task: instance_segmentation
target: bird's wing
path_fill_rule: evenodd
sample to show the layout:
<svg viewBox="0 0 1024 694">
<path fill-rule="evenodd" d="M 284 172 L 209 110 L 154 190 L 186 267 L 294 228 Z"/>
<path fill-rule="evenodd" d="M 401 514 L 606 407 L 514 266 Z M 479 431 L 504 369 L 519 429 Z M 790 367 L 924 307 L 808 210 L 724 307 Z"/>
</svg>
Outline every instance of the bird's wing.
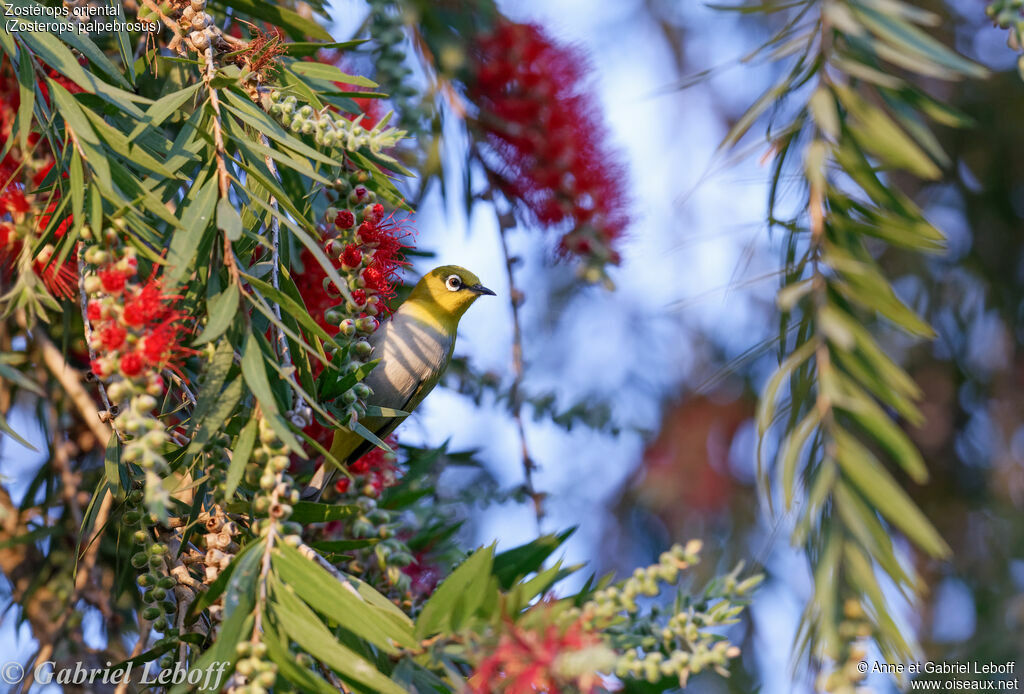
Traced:
<svg viewBox="0 0 1024 694">
<path fill-rule="evenodd" d="M 370 340 L 383 361 L 367 376 L 366 383 L 373 391 L 369 404 L 411 412 L 435 386 L 449 361 L 454 347 L 454 335 L 447 335 L 436 326 L 425 324 L 415 316 L 400 309 L 394 316 L 371 336 Z M 343 430 L 335 433 L 330 452 L 338 462 L 348 465 L 369 451 L 374 445 L 354 432 Z M 302 495 L 304 499 L 317 499 L 338 471 L 333 465 L 323 464 L 317 471 Z M 405 418 L 364 417 L 360 422 L 383 441 Z"/>
<path fill-rule="evenodd" d="M 365 426 L 383 441 L 405 420 L 405 416 L 397 417 L 373 417 L 362 420 Z M 401 411 L 408 412 L 416 406 L 434 386 L 425 380 L 419 380 L 413 392 L 403 404 L 396 408 Z M 350 464 L 354 462 L 374 448 L 375 444 L 360 437 L 361 441 L 346 458 L 345 463 Z"/>
<path fill-rule="evenodd" d="M 346 466 L 354 462 L 374 448 L 376 445 L 349 430 L 339 430 L 335 432 L 330 452 L 338 461 Z M 302 493 L 303 500 L 316 501 L 338 474 L 338 469 L 331 464 L 325 461 L 315 472 L 313 477 Z M 360 422 L 382 440 L 386 439 L 405 418 L 405 416 L 387 418 L 379 417 L 367 417 Z M 407 412 L 424 398 L 434 384 L 421 379 L 409 397 L 400 407 L 394 408 Z"/>
</svg>

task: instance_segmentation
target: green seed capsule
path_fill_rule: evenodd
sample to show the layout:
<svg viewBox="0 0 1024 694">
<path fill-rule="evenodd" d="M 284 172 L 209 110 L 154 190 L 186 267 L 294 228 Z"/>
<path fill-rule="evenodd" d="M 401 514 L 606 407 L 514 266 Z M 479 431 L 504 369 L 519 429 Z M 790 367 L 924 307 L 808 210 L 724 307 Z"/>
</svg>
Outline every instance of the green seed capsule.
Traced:
<svg viewBox="0 0 1024 694">
<path fill-rule="evenodd" d="M 131 557 L 131 563 L 134 568 L 139 569 L 145 567 L 149 559 L 145 552 L 138 552 Z"/>
<path fill-rule="evenodd" d="M 142 617 L 148 621 L 153 621 L 157 619 L 161 616 L 161 612 L 159 608 L 151 606 L 146 608 L 142 611 Z"/>
</svg>

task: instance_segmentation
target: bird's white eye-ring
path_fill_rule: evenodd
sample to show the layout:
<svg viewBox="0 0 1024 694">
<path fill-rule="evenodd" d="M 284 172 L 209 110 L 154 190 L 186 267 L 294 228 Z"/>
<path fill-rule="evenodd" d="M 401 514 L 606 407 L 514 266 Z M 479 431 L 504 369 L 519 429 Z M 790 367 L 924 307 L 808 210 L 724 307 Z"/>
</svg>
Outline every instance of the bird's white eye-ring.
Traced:
<svg viewBox="0 0 1024 694">
<path fill-rule="evenodd" d="M 450 275 L 446 281 L 446 286 L 448 290 L 453 292 L 458 291 L 462 288 L 462 279 L 457 275 Z"/>
</svg>

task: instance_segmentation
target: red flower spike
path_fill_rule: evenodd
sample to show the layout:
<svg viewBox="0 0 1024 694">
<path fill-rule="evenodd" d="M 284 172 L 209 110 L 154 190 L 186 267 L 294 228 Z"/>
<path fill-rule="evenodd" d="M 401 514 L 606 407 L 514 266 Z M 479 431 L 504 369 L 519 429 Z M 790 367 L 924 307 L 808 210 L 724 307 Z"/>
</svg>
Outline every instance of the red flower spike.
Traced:
<svg viewBox="0 0 1024 694">
<path fill-rule="evenodd" d="M 37 260 L 33 263 L 33 270 L 42 280 L 52 295 L 60 298 L 71 299 L 77 294 L 78 286 L 78 274 L 77 269 L 73 262 L 69 261 L 59 265 Z"/>
<path fill-rule="evenodd" d="M 141 326 L 162 318 L 169 310 L 169 304 L 178 297 L 163 294 L 160 281 L 154 277 L 150 277 L 146 284 L 125 303 L 123 317 L 126 323 L 133 326 Z"/>
<path fill-rule="evenodd" d="M 334 221 L 336 227 L 340 229 L 349 229 L 353 227 L 355 223 L 355 216 L 350 210 L 341 210 L 337 215 Z"/>
<path fill-rule="evenodd" d="M 98 272 L 98 277 L 100 278 L 102 285 L 104 291 L 111 294 L 118 294 L 123 291 L 126 283 L 126 276 L 124 272 L 115 268 L 106 268 Z"/>
<path fill-rule="evenodd" d="M 362 262 L 362 254 L 358 247 L 353 244 L 349 244 L 344 250 L 342 257 L 342 261 L 343 265 L 353 268 L 358 267 Z"/>
<path fill-rule="evenodd" d="M 90 369 L 93 374 L 102 379 L 107 377 L 106 370 L 102 362 L 98 359 L 90 361 Z"/>
<path fill-rule="evenodd" d="M 143 358 L 135 352 L 132 352 L 123 356 L 120 361 L 120 369 L 123 374 L 128 377 L 134 377 L 140 374 L 145 364 Z"/>
<path fill-rule="evenodd" d="M 497 645 L 477 666 L 469 681 L 472 694 L 533 694 L 540 691 L 554 693 L 571 684 L 575 690 L 587 694 L 596 691 L 597 679 L 593 673 L 583 674 L 571 679 L 561 676 L 556 669 L 557 659 L 564 654 L 582 650 L 601 644 L 600 637 L 584 628 L 580 621 L 563 630 L 553 623 L 542 630 L 527 630 L 511 622 L 507 622 Z M 547 609 L 542 605 L 533 609 Z"/>
<path fill-rule="evenodd" d="M 125 329 L 115 323 L 113 323 L 99 330 L 99 341 L 104 350 L 112 352 L 118 350 L 124 344 L 127 334 Z"/>
<path fill-rule="evenodd" d="M 618 155 L 606 146 L 603 128 L 592 98 L 584 87 L 585 63 L 577 52 L 554 42 L 540 27 L 501 20 L 492 33 L 479 39 L 475 50 L 476 78 L 468 93 L 479 108 L 477 120 L 504 193 L 521 204 L 541 225 L 577 232 L 590 227 L 609 245 L 620 238 L 628 222 L 626 191 Z M 603 261 L 618 258 L 611 250 L 587 244 L 563 243 L 562 251 Z"/>
</svg>

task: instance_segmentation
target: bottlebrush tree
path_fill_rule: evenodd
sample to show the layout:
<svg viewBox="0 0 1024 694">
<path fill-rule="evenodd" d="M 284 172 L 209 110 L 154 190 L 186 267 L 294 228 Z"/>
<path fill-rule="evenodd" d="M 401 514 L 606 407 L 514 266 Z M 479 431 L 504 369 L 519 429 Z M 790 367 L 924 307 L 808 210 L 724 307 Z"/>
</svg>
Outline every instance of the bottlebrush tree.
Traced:
<svg viewBox="0 0 1024 694">
<path fill-rule="evenodd" d="M 21 0 L 39 31 L 0 32 L 0 263 L 0 418 L 5 456 L 28 442 L 9 424 L 12 410 L 34 416 L 45 435 L 44 462 L 19 499 L 1 486 L 0 562 L 18 613 L 40 648 L 25 670 L 47 661 L 194 670 L 226 662 L 225 676 L 171 687 L 238 691 L 461 692 L 596 691 L 612 684 L 640 692 L 681 686 L 693 672 L 725 670 L 739 651 L 723 635 L 760 579 L 734 571 L 699 589 L 678 589 L 681 574 L 699 560 L 699 542 L 674 547 L 624 581 L 592 579 L 580 591 L 556 591 L 556 584 L 579 568 L 547 562 L 569 533 L 547 536 L 505 552 L 456 546 L 457 523 L 436 486 L 437 471 L 459 455 L 378 440 L 359 423 L 365 415 L 382 416 L 362 381 L 377 363 L 368 339 L 403 294 L 402 271 L 415 247 L 413 204 L 439 172 L 439 118 L 458 117 L 486 187 L 480 197 L 503 206 L 503 230 L 521 217 L 558 235 L 557 251 L 588 280 L 601 280 L 617 259 L 627 220 L 624 172 L 604 140 L 600 117 L 588 94 L 583 60 L 536 26 L 513 23 L 485 2 L 445 10 L 372 0 L 366 27 L 370 39 L 338 44 L 327 32 L 325 3 L 182 0 L 125 2 L 120 21 L 151 22 L 153 32 L 80 33 L 53 10 L 90 7 L 87 1 L 42 8 Z M 366 437 L 376 449 L 347 468 L 325 450 L 331 431 L 348 428 Z M 318 465 L 336 465 L 343 475 L 322 502 L 299 501 L 299 490 Z M 82 615 L 99 612 L 105 646 L 85 647 Z M 432 79 L 413 80 L 405 48 L 410 38 Z M 370 78 L 342 68 L 372 61 Z M 422 30 L 405 23 L 412 10 L 420 12 Z"/>
</svg>

